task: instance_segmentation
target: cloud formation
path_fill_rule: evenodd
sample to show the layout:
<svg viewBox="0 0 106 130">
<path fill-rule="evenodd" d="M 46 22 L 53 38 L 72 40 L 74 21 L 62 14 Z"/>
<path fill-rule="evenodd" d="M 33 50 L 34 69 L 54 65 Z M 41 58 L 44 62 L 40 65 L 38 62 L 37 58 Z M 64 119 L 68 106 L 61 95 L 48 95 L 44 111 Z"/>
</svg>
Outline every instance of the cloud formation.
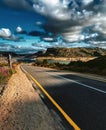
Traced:
<svg viewBox="0 0 106 130">
<path fill-rule="evenodd" d="M 72 19 L 70 20 L 75 20 L 79 18 L 80 19 L 84 17 L 87 17 L 93 14 L 93 12 L 97 12 L 98 10 L 102 9 L 102 11 L 104 10 L 106 6 L 105 4 L 105 0 L 52 0 L 54 1 L 46 0 L 17 0 L 19 1 L 15 0 L 1 0 L 1 4 L 2 3 L 11 7 L 18 8 L 28 9 L 28 10 L 30 9 L 36 11 L 41 14 L 47 16 L 61 20 L 67 20 Z"/>
<path fill-rule="evenodd" d="M 63 41 L 70 42 L 70 43 L 84 41 L 90 44 L 95 44 L 99 46 L 100 44 L 98 37 L 102 37 L 100 41 L 104 44 L 104 39 L 106 36 L 106 13 L 106 0 L 17 0 L 2 0 L 2 3 L 8 6 L 19 9 L 31 10 L 36 12 L 40 14 L 41 15 L 45 16 L 46 20 L 47 20 L 45 24 L 36 23 L 39 24 L 37 25 L 44 29 L 47 33 L 51 32 L 53 34 L 53 38 L 55 36 L 61 35 L 63 40 Z M 89 28 L 93 27 L 93 29 L 92 30 Z M 86 31 L 87 29 L 88 31 L 88 32 Z M 102 40 L 103 37 L 103 42 Z"/>
<path fill-rule="evenodd" d="M 17 0 L 19 1 L 15 0 L 2 0 L 2 4 L 3 3 L 11 7 L 18 8 L 28 9 L 28 10 L 30 9 L 35 11 L 39 13 L 48 17 L 54 18 L 60 20 L 71 20 L 69 19 L 73 20 L 82 19 L 92 15 L 94 11 L 95 12 L 96 12 L 100 9 L 104 10 L 106 6 L 104 6 L 104 2 L 106 1 L 102 0 L 52 0 L 54 1 L 46 0 Z"/>
<path fill-rule="evenodd" d="M 31 54 L 37 52 L 37 51 L 42 49 L 38 48 L 40 49 L 36 48 L 34 49 L 30 47 L 26 47 L 14 45 L 9 44 L 4 42 L 0 42 L 0 51 L 10 52 L 14 52 L 18 54 Z"/>
<path fill-rule="evenodd" d="M 106 4 L 104 0 L 57 0 L 53 1 L 47 0 L 38 0 L 36 3 L 36 0 L 34 0 L 34 2 L 33 6 L 34 10 L 48 18 L 48 19 L 47 23 L 42 26 L 47 32 L 52 32 L 56 35 L 62 34 L 64 40 L 70 42 L 74 42 L 78 41 L 82 38 L 82 34 L 81 33 L 83 29 L 89 26 L 94 25 L 95 25 L 95 33 L 99 31 L 104 34 L 106 29 L 105 25 L 106 21 L 106 16 L 105 12 L 106 8 Z M 89 33 L 89 35 L 93 35 L 91 34 Z M 83 37 L 85 37 L 84 35 Z M 99 36 L 99 33 L 98 34 Z"/>
<path fill-rule="evenodd" d="M 18 33 L 21 33 L 23 31 L 22 27 L 18 26 L 16 29 L 17 34 Z"/>
<path fill-rule="evenodd" d="M 11 36 L 12 35 L 10 29 L 6 28 L 1 28 L 0 31 L 0 37 L 6 38 Z"/>
</svg>

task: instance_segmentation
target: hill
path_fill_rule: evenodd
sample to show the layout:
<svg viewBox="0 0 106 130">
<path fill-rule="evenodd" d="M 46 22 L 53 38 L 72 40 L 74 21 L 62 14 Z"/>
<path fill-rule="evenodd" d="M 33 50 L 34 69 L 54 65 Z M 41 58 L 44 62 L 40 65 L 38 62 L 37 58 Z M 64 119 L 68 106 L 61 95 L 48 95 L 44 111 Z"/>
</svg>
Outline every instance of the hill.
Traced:
<svg viewBox="0 0 106 130">
<path fill-rule="evenodd" d="M 45 52 L 40 54 L 40 55 L 37 56 L 42 57 L 68 57 L 66 58 L 75 57 L 96 57 L 106 55 L 106 50 L 105 49 L 97 48 L 48 48 Z"/>
<path fill-rule="evenodd" d="M 64 70 L 68 70 L 77 72 L 86 73 L 90 73 L 104 75 L 106 76 L 106 55 L 102 56 L 101 56 L 92 60 L 90 60 L 86 62 L 80 61 L 82 60 L 74 61 L 70 61 L 70 63 L 68 64 L 62 64 L 58 62 L 56 63 L 49 63 L 47 59 L 46 61 L 45 59 L 41 61 L 38 60 L 36 64 L 36 65 L 41 66 L 54 68 Z"/>
<path fill-rule="evenodd" d="M 97 68 L 101 71 L 100 69 L 106 69 L 106 55 L 104 56 L 102 56 L 93 60 L 86 62 L 86 66 L 94 68 Z"/>
<path fill-rule="evenodd" d="M 6 57 L 10 54 L 13 56 L 17 56 L 17 54 L 13 52 L 8 52 L 0 51 L 0 55 L 4 57 Z"/>
<path fill-rule="evenodd" d="M 75 71 L 84 72 L 97 74 L 106 75 L 106 54 L 105 56 L 101 56 L 92 60 L 91 60 L 87 62 L 78 61 L 74 62 L 70 62 L 70 64 L 68 66 L 64 66 L 63 68 L 67 68 L 66 69 Z"/>
</svg>

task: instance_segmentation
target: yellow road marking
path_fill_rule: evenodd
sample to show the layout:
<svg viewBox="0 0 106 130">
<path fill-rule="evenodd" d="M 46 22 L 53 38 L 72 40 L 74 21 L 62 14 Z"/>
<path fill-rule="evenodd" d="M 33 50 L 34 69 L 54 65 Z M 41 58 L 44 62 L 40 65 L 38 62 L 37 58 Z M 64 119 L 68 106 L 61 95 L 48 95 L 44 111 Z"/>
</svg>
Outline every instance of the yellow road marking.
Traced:
<svg viewBox="0 0 106 130">
<path fill-rule="evenodd" d="M 26 74 L 34 81 L 37 85 L 44 93 L 54 105 L 61 113 L 71 126 L 76 130 L 81 130 L 76 124 L 66 113 L 57 103 L 49 94 L 43 87 L 44 86 L 41 86 L 39 82 L 31 75 L 27 72 Z"/>
</svg>

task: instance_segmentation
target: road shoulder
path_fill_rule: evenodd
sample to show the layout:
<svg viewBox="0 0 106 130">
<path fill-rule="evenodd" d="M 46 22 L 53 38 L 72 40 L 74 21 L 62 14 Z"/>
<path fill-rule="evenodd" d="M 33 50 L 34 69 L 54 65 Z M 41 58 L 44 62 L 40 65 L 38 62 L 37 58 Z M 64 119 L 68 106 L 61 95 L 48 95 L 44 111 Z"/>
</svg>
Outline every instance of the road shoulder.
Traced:
<svg viewBox="0 0 106 130">
<path fill-rule="evenodd" d="M 0 129 L 11 130 L 36 130 L 60 130 L 62 129 L 58 126 L 56 126 L 55 122 L 50 113 L 48 109 L 43 102 L 36 91 L 32 86 L 31 82 L 27 79 L 26 75 L 21 71 L 19 67 L 17 69 L 17 73 L 13 75 L 9 81 L 8 85 L 1 98 L 0 99 Z"/>
</svg>

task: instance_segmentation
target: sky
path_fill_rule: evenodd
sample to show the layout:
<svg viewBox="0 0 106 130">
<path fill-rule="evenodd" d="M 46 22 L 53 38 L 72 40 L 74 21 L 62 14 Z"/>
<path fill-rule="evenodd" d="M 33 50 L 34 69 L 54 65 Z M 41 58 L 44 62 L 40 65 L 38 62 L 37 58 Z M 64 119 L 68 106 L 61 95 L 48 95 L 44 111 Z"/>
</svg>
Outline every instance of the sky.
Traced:
<svg viewBox="0 0 106 130">
<path fill-rule="evenodd" d="M 69 47 L 67 48 L 76 47 L 96 47 L 105 48 L 106 50 L 106 0 L 17 0 L 0 0 L 0 51 L 12 51 L 18 53 L 34 53 L 38 51 L 45 50 L 48 48 L 55 47 Z"/>
</svg>

